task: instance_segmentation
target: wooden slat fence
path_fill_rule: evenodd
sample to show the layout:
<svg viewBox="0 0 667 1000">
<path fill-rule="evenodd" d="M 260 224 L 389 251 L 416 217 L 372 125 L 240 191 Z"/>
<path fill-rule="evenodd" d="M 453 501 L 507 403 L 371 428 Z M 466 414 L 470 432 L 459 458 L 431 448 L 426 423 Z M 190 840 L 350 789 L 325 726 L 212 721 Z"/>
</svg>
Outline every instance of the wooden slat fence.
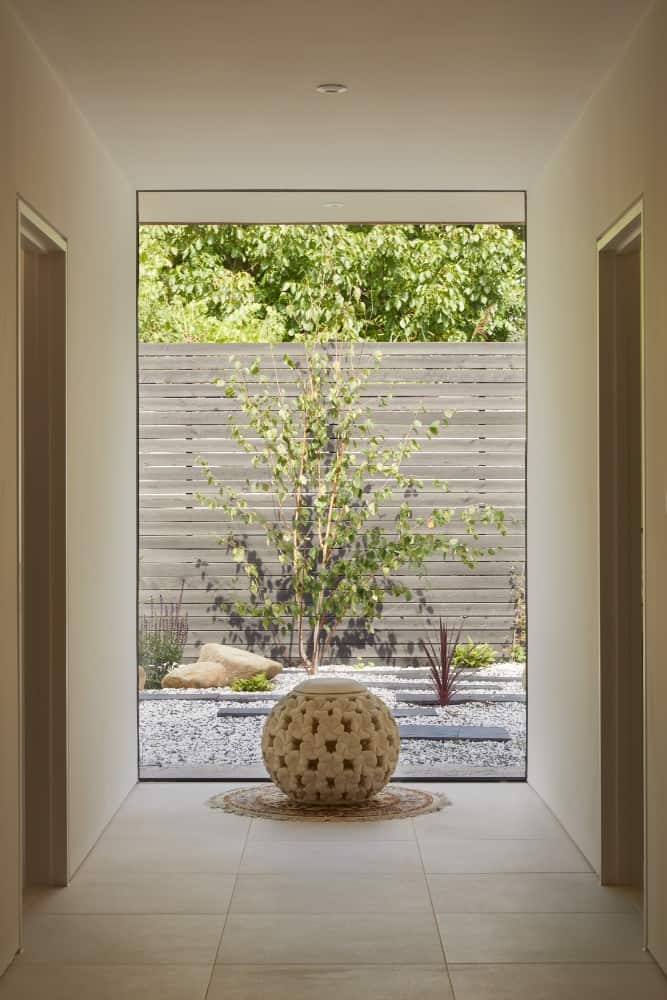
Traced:
<svg viewBox="0 0 667 1000">
<path fill-rule="evenodd" d="M 454 561 L 429 560 L 425 580 L 406 570 L 404 581 L 415 590 L 412 602 L 387 598 L 382 619 L 371 638 L 354 622 L 346 622 L 332 659 L 361 659 L 405 665 L 421 661 L 418 639 L 435 628 L 440 615 L 453 623 L 465 618 L 463 632 L 500 650 L 511 642 L 514 607 L 509 574 L 524 565 L 525 403 L 525 344 L 438 343 L 365 345 L 382 351 L 382 362 L 366 396 L 389 440 L 399 439 L 417 408 L 425 406 L 424 422 L 450 408 L 455 413 L 445 431 L 430 441 L 405 467 L 422 477 L 426 489 L 413 501 L 416 514 L 443 500 L 443 494 L 428 485 L 435 479 L 445 479 L 451 487 L 443 502 L 454 509 L 482 502 L 504 508 L 510 527 L 498 553 L 482 558 L 472 571 Z M 229 357 L 260 358 L 264 372 L 275 367 L 288 393 L 294 377 L 279 360 L 286 351 L 297 361 L 305 351 L 300 345 L 146 344 L 140 346 L 140 600 L 143 606 L 152 598 L 175 599 L 184 583 L 184 603 L 191 629 L 185 659 L 197 658 L 197 646 L 206 641 L 228 642 L 287 659 L 296 657 L 292 643 L 224 609 L 225 601 L 244 593 L 244 577 L 215 539 L 223 517 L 198 503 L 196 493 L 206 491 L 197 455 L 206 457 L 222 482 L 241 484 L 256 473 L 247 457 L 230 438 L 226 420 L 238 403 L 227 398 L 213 380 L 229 370 Z M 256 551 L 268 572 L 278 569 L 258 534 Z M 381 514 L 379 520 L 394 513 L 402 495 Z M 376 405 L 382 393 L 391 397 L 385 409 Z M 256 502 L 272 509 L 270 493 Z M 489 545 L 499 541 L 496 535 L 486 534 Z M 452 521 L 450 534 L 460 533 L 460 527 Z"/>
</svg>

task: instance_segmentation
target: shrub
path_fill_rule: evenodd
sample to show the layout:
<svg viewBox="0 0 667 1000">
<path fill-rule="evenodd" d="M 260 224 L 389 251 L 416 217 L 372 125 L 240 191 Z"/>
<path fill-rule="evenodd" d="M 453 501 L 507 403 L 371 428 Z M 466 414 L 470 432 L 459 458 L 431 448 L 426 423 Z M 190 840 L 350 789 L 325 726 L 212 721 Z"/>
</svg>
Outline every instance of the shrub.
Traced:
<svg viewBox="0 0 667 1000">
<path fill-rule="evenodd" d="M 182 609 L 183 585 L 178 600 L 174 602 L 165 602 L 161 594 L 157 604 L 150 598 L 148 613 L 143 615 L 139 624 L 138 647 L 139 662 L 146 667 L 163 667 L 162 677 L 168 668 L 181 661 L 188 634 L 188 616 Z M 149 686 L 147 670 L 147 687 Z"/>
<path fill-rule="evenodd" d="M 461 670 L 455 663 L 455 652 L 459 647 L 460 627 L 455 635 L 451 636 L 447 625 L 440 619 L 437 644 L 431 640 L 420 640 L 420 644 L 426 654 L 430 667 L 430 677 L 439 705 L 446 706 L 450 703 L 457 686 Z"/>
<path fill-rule="evenodd" d="M 145 666 L 146 679 L 144 689 L 149 690 L 154 690 L 161 689 L 162 685 L 162 680 L 172 668 L 170 665 Z"/>
<path fill-rule="evenodd" d="M 156 632 L 149 632 L 142 636 L 140 642 L 140 657 L 143 666 L 171 666 L 176 663 L 180 663 L 183 651 L 183 643 L 179 641 L 177 637 Z"/>
<path fill-rule="evenodd" d="M 514 643 L 507 651 L 508 658 L 511 662 L 524 664 L 526 661 L 526 651 L 525 646 Z"/>
<path fill-rule="evenodd" d="M 485 643 L 481 643 L 475 644 L 469 636 L 467 642 L 462 644 L 458 644 L 454 652 L 454 663 L 456 667 L 471 669 L 488 666 L 494 663 L 496 658 L 495 653 L 491 646 Z"/>
<path fill-rule="evenodd" d="M 251 692 L 256 691 L 272 691 L 273 685 L 264 672 L 245 678 L 240 677 L 235 679 L 231 685 L 231 690 L 236 691 L 247 691 Z"/>
<path fill-rule="evenodd" d="M 373 668 L 377 664 L 372 660 L 364 660 L 362 656 L 358 656 L 355 661 L 350 664 L 351 669 L 358 670 L 363 670 L 367 668 Z"/>
<path fill-rule="evenodd" d="M 526 643 L 527 639 L 526 632 L 527 627 L 525 581 L 525 572 L 523 568 L 518 569 L 513 565 L 510 574 L 510 584 L 513 596 L 514 614 L 512 637 L 512 642 L 507 651 L 508 658 L 514 662 L 525 663 L 526 659 Z"/>
</svg>

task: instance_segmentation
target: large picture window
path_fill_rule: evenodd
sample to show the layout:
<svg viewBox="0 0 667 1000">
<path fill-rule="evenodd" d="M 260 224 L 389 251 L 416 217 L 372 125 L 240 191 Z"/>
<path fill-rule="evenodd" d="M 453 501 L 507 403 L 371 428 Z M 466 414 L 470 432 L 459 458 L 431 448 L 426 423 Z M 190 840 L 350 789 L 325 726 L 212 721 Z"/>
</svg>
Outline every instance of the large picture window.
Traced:
<svg viewBox="0 0 667 1000">
<path fill-rule="evenodd" d="M 525 774 L 526 688 L 525 518 L 525 229 L 517 225 L 369 224 L 141 225 L 139 232 L 139 438 L 140 460 L 139 670 L 140 765 L 142 777 L 265 778 L 259 737 L 270 707 L 309 673 L 353 676 L 385 700 L 397 717 L 402 741 L 398 777 L 522 778 Z"/>
</svg>

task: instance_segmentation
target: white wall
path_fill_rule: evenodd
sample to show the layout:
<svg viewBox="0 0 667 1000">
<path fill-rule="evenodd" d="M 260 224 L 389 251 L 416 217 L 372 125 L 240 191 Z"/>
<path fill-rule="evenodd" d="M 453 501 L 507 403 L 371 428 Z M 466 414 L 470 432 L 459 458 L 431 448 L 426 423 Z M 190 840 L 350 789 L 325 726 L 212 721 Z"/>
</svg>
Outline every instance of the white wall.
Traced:
<svg viewBox="0 0 667 1000">
<path fill-rule="evenodd" d="M 530 704 L 529 780 L 557 814 L 593 865 L 599 869 L 600 851 L 598 624 L 596 321 L 596 239 L 643 193 L 645 203 L 647 487 L 646 534 L 647 558 L 648 784 L 649 792 L 648 851 L 648 938 L 654 954 L 667 969 L 667 694 L 665 612 L 667 604 L 667 520 L 664 501 L 667 484 L 667 393 L 665 389 L 667 370 L 667 136 L 664 117 L 667 104 L 667 60 L 663 57 L 667 30 L 667 2 L 660 0 L 637 32 L 623 58 L 528 194 L 529 356 L 529 417 L 528 512 Z"/>
<path fill-rule="evenodd" d="M 134 603 L 135 476 L 134 195 L 40 55 L 0 0 L 0 634 L 1 697 L 0 702 L 0 973 L 15 953 L 19 942 L 18 735 L 16 628 L 16 199 L 17 192 L 69 239 L 68 473 L 70 612 L 70 711 L 69 726 L 71 787 L 70 854 L 73 871 L 81 862 L 136 779 Z"/>
</svg>

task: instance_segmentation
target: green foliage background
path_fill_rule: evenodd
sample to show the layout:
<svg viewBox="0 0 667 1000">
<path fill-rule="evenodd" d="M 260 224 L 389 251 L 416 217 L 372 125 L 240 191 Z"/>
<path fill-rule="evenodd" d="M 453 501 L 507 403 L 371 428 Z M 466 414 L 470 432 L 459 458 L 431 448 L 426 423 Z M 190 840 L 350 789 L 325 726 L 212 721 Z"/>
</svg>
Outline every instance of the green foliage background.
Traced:
<svg viewBox="0 0 667 1000">
<path fill-rule="evenodd" d="M 163 342 L 194 341 L 240 342 L 341 341 L 517 341 L 525 338 L 525 244 L 523 227 L 492 225 L 228 225 L 153 225 L 140 227 L 139 337 L 142 341 Z"/>
</svg>

